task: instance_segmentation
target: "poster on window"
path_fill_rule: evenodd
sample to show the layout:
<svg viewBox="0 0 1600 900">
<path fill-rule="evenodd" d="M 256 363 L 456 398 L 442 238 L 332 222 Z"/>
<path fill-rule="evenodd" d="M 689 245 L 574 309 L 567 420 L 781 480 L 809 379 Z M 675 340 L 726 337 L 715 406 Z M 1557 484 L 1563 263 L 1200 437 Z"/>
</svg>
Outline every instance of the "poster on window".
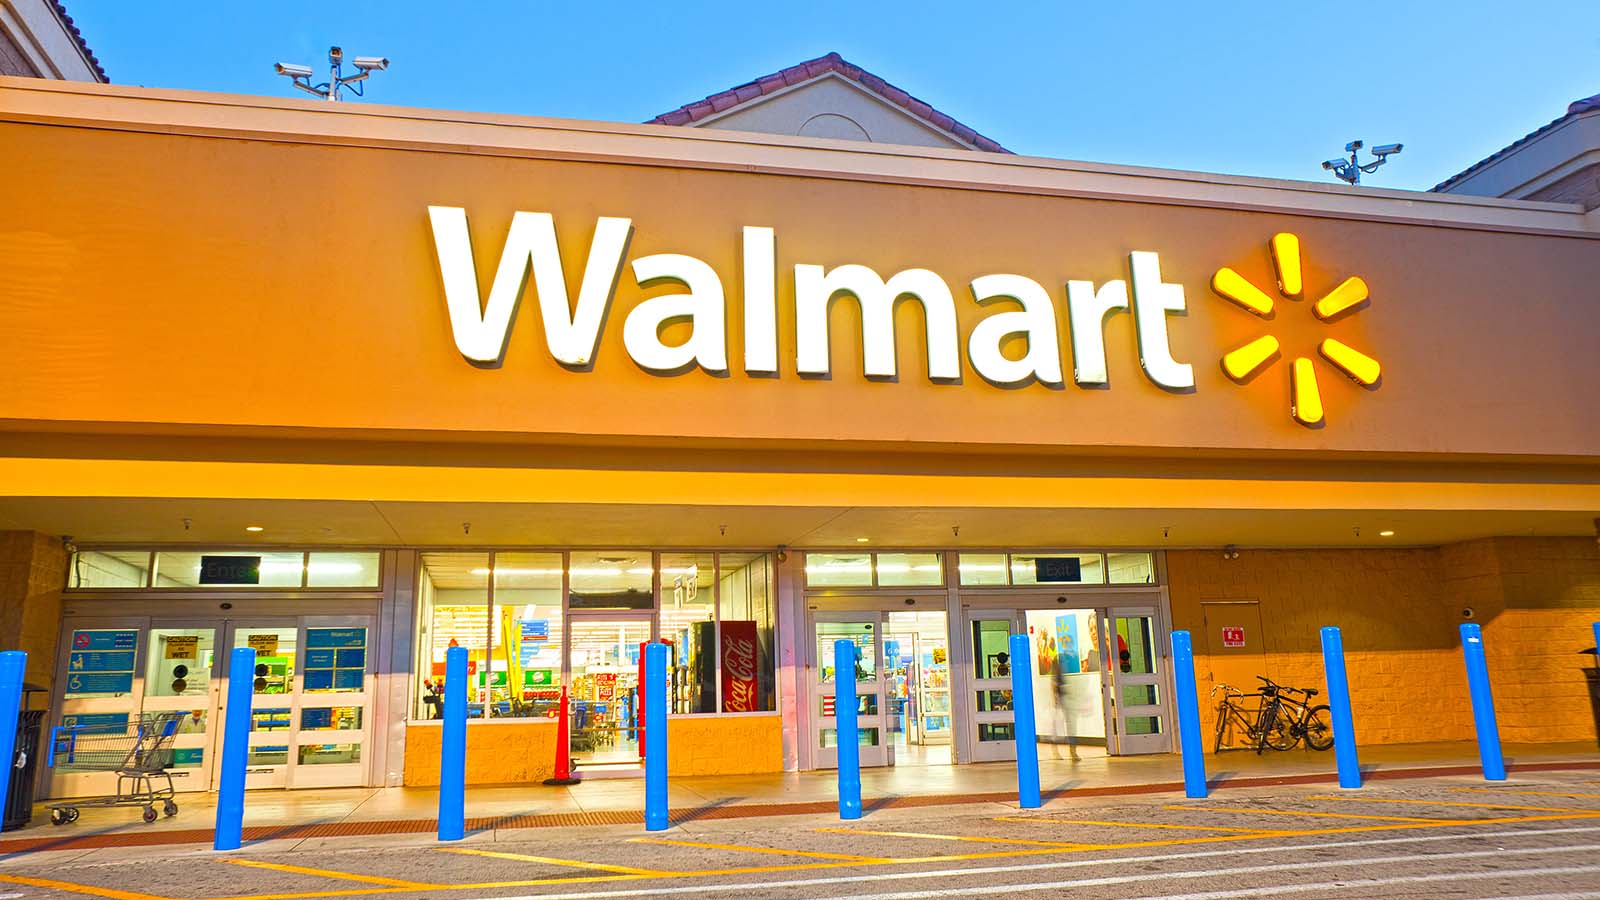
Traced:
<svg viewBox="0 0 1600 900">
<path fill-rule="evenodd" d="M 759 694 L 757 678 L 758 651 L 756 623 L 752 621 L 725 621 L 721 623 L 722 690 L 724 712 L 753 712 L 759 709 Z"/>
</svg>

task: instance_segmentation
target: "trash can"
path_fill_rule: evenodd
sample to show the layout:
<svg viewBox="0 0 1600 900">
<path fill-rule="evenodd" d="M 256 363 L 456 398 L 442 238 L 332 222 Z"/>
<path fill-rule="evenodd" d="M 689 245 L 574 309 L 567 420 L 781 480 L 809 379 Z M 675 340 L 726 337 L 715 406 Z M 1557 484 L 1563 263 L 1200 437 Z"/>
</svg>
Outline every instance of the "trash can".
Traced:
<svg viewBox="0 0 1600 900">
<path fill-rule="evenodd" d="M 1591 708 L 1596 728 L 1597 736 L 1600 736 L 1600 659 L 1597 659 L 1595 666 L 1583 669 L 1587 682 L 1591 704 Z M 1596 648 L 1591 647 L 1579 653 L 1595 656 L 1597 652 Z"/>
<path fill-rule="evenodd" d="M 5 803 L 3 820 L 0 824 L 0 831 L 13 831 L 26 826 L 31 820 L 40 751 L 41 739 L 46 709 L 31 709 L 33 694 L 45 691 L 42 687 L 29 683 L 23 683 L 23 708 L 19 713 L 16 729 L 14 759 L 9 763 L 13 766 Z"/>
</svg>

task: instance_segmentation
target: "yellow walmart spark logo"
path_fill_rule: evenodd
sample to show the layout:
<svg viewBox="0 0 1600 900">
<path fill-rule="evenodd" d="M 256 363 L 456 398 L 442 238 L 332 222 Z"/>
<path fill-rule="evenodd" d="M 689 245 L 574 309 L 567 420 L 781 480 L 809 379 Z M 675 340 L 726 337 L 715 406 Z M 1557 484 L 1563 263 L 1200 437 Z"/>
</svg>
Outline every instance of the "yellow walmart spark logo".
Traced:
<svg viewBox="0 0 1600 900">
<path fill-rule="evenodd" d="M 1307 427 L 1319 426 L 1324 420 L 1324 407 L 1312 360 L 1303 356 L 1294 358 L 1290 371 L 1292 417 Z M 1277 359 L 1282 351 L 1277 338 L 1269 334 L 1251 341 L 1223 355 L 1222 367 L 1229 377 L 1242 385 Z M 1263 319 L 1272 316 L 1276 300 L 1231 268 L 1223 266 L 1213 275 L 1212 288 L 1217 294 Z M 1270 248 L 1277 276 L 1278 290 L 1286 298 L 1299 300 L 1304 290 L 1299 237 L 1288 232 L 1272 236 Z M 1362 386 L 1373 387 L 1381 376 L 1379 361 L 1331 337 L 1320 341 L 1318 351 L 1323 358 Z M 1361 277 L 1350 276 L 1311 305 L 1314 316 L 1325 322 L 1359 310 L 1369 299 L 1368 286 Z"/>
</svg>

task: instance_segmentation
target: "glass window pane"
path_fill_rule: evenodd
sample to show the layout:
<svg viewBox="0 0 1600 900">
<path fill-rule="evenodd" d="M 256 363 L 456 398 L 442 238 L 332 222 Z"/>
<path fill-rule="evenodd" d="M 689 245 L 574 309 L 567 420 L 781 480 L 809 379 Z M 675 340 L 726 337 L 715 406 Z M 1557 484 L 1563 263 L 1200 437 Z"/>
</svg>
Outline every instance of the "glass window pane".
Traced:
<svg viewBox="0 0 1600 900">
<path fill-rule="evenodd" d="M 880 553 L 875 555 L 878 586 L 943 586 L 943 575 L 939 553 Z"/>
<path fill-rule="evenodd" d="M 419 589 L 421 633 L 419 637 L 420 663 L 418 671 L 421 680 L 419 714 L 425 718 L 441 718 L 447 649 L 453 646 L 465 647 L 468 653 L 468 717 L 482 716 L 487 697 L 486 647 L 489 631 L 488 611 L 489 558 L 487 553 L 429 553 L 422 554 L 423 571 Z"/>
<path fill-rule="evenodd" d="M 355 764 L 361 761 L 361 746 L 358 742 L 350 744 L 325 744 L 301 745 L 298 749 L 298 762 L 302 765 L 335 764 Z"/>
<path fill-rule="evenodd" d="M 379 587 L 379 552 L 311 552 L 308 568 L 308 587 Z"/>
<path fill-rule="evenodd" d="M 978 738 L 980 742 L 998 742 L 1011 741 L 1015 740 L 1014 727 L 1013 723 L 978 723 Z"/>
<path fill-rule="evenodd" d="M 1153 624 L 1149 617 L 1117 617 L 1116 624 L 1118 651 L 1118 661 L 1122 674 L 1154 674 L 1154 647 Z"/>
<path fill-rule="evenodd" d="M 879 745 L 879 728 L 858 728 L 858 745 L 865 747 L 874 747 Z M 837 729 L 821 729 L 819 733 L 820 739 L 820 746 L 824 748 L 834 748 L 838 746 Z"/>
<path fill-rule="evenodd" d="M 1104 584 L 1102 564 L 1100 554 L 1010 554 L 1011 583 L 1015 585 L 1088 584 Z"/>
<path fill-rule="evenodd" d="M 362 706 L 307 708 L 301 709 L 301 731 L 359 731 L 362 726 Z"/>
<path fill-rule="evenodd" d="M 570 555 L 570 609 L 650 609 L 654 607 L 652 581 L 652 552 L 636 550 L 614 551 L 573 551 Z"/>
<path fill-rule="evenodd" d="M 720 556 L 722 702 L 723 712 L 775 711 L 775 604 L 770 557 L 765 554 L 724 554 Z"/>
<path fill-rule="evenodd" d="M 806 583 L 812 587 L 845 586 L 872 586 L 871 555 L 867 553 L 807 553 L 805 557 Z"/>
<path fill-rule="evenodd" d="M 958 569 L 961 586 L 1000 586 L 1007 584 L 1006 571 L 1007 558 L 1005 554 L 985 554 L 963 553 L 958 556 Z"/>
<path fill-rule="evenodd" d="M 871 681 L 876 678 L 876 657 L 874 643 L 874 625 L 867 623 L 816 622 L 817 659 L 822 683 L 831 683 L 834 678 L 836 655 L 836 640 L 848 639 L 854 642 L 858 650 L 855 672 L 857 682 Z"/>
<path fill-rule="evenodd" d="M 68 588 L 143 588 L 146 584 L 150 559 L 149 551 L 79 551 L 72 556 Z"/>
<path fill-rule="evenodd" d="M 1158 705 L 1157 685 L 1124 685 L 1121 689 L 1121 705 L 1126 706 Z"/>
<path fill-rule="evenodd" d="M 283 627 L 248 626 L 234 629 L 233 649 L 249 647 L 255 651 L 255 665 L 253 673 L 233 673 L 233 677 L 242 676 L 252 678 L 254 694 L 288 694 L 292 692 L 298 635 L 298 630 L 295 626 Z M 283 710 L 286 718 L 289 711 Z"/>
<path fill-rule="evenodd" d="M 1161 733 L 1161 721 L 1159 717 L 1153 716 L 1134 716 L 1123 719 L 1124 733 L 1130 735 L 1151 735 Z"/>
<path fill-rule="evenodd" d="M 661 558 L 661 593 L 660 638 L 676 647 L 676 664 L 670 676 L 673 682 L 671 713 L 716 713 L 717 672 L 715 647 L 714 600 L 715 557 L 710 553 L 662 553 Z"/>
<path fill-rule="evenodd" d="M 1009 657 L 1009 640 L 1012 630 L 1012 622 L 1008 619 L 981 619 L 973 621 L 973 642 L 976 677 L 981 679 L 1010 678 Z"/>
<path fill-rule="evenodd" d="M 1131 552 L 1107 553 L 1107 568 L 1110 584 L 1154 584 L 1153 554 L 1149 553 Z"/>
<path fill-rule="evenodd" d="M 495 630 L 490 662 L 490 716 L 555 718 L 559 713 L 562 625 L 561 598 L 562 562 L 560 553 L 523 553 L 497 552 L 494 561 L 495 597 Z"/>
<path fill-rule="evenodd" d="M 152 628 L 149 633 L 151 651 L 148 655 L 144 690 L 147 697 L 207 697 L 214 656 L 215 628 Z"/>
<path fill-rule="evenodd" d="M 304 570 L 304 554 L 300 552 L 264 551 L 256 552 L 228 551 L 162 552 L 157 554 L 156 569 L 153 586 L 159 588 L 188 587 L 202 587 L 223 589 L 265 587 L 300 587 Z"/>
</svg>

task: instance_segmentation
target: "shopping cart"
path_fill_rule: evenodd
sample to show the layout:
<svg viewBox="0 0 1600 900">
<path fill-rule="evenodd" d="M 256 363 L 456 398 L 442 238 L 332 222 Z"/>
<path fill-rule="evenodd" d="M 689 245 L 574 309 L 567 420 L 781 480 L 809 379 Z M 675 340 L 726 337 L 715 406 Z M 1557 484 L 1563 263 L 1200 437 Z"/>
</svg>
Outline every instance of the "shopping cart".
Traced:
<svg viewBox="0 0 1600 900">
<path fill-rule="evenodd" d="M 48 804 L 53 825 L 64 825 L 78 820 L 80 808 L 97 807 L 142 806 L 144 823 L 157 820 L 156 804 L 161 803 L 165 815 L 172 816 L 178 812 L 171 776 L 165 771 L 173 762 L 173 743 L 181 721 L 189 713 L 178 711 L 147 714 L 134 724 L 118 727 L 100 725 L 62 726 L 52 729 L 47 765 L 57 769 L 81 772 L 116 772 L 117 790 L 114 796 L 70 801 Z"/>
</svg>

